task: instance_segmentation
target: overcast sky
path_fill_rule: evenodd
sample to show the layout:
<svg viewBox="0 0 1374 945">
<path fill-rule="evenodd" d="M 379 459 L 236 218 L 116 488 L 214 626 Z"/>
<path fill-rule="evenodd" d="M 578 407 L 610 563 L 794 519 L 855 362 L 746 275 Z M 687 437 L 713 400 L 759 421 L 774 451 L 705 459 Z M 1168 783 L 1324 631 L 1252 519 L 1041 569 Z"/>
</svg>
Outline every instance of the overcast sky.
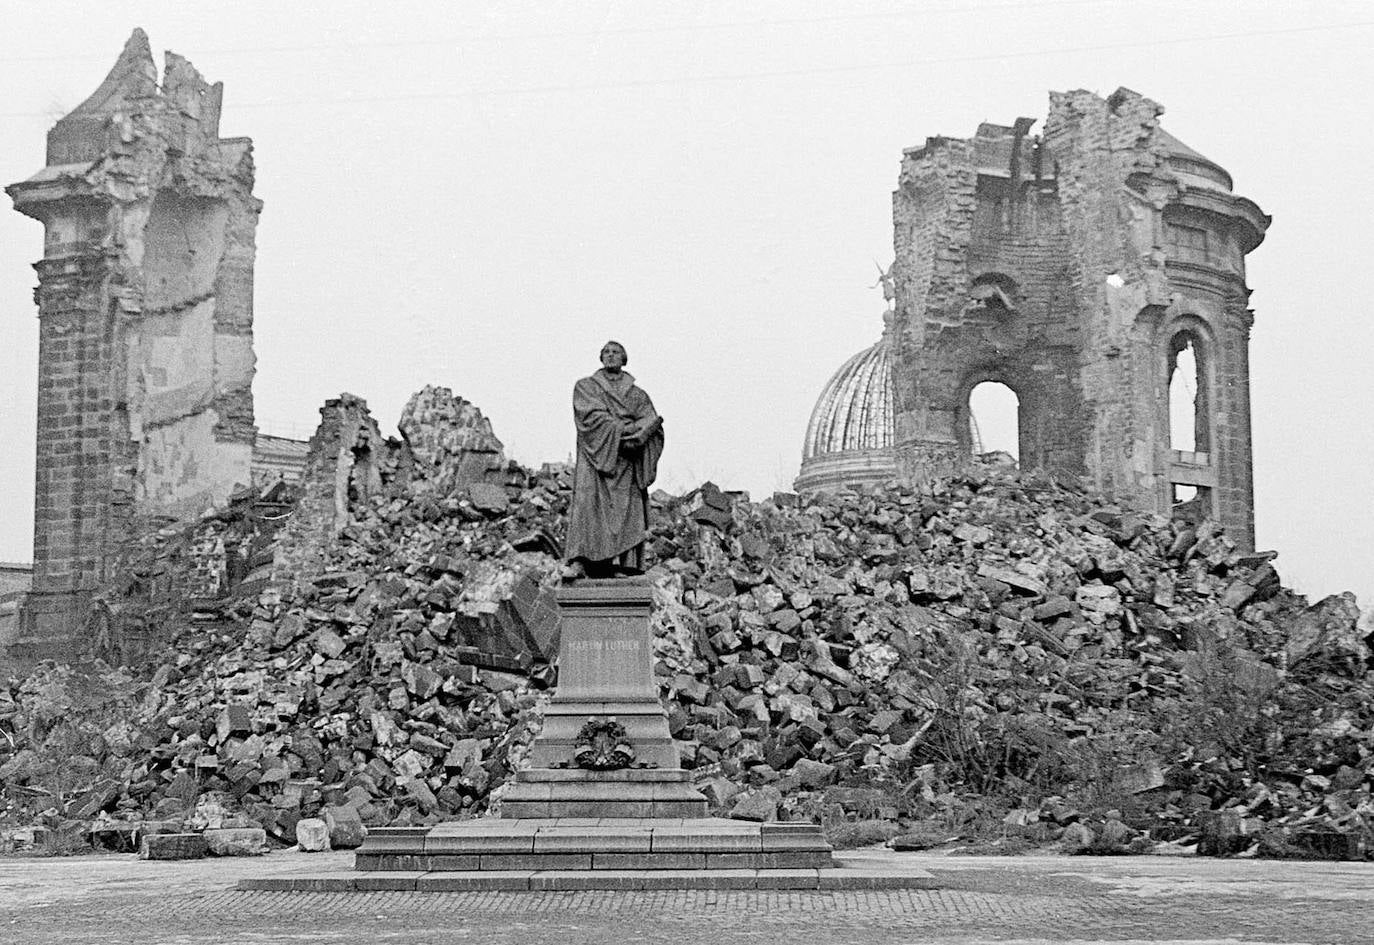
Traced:
<svg viewBox="0 0 1374 945">
<path fill-rule="evenodd" d="M 631 368 L 667 420 L 668 449 L 659 484 L 679 492 L 708 479 L 761 496 L 792 484 L 807 418 L 824 381 L 848 357 L 878 339 L 883 305 L 874 266 L 892 261 L 891 196 L 902 150 L 932 135 L 971 136 L 980 122 L 1046 116 L 1048 90 L 1133 88 L 1165 105 L 1164 127 L 1232 172 L 1237 188 L 1275 218 L 1265 243 L 1248 258 L 1255 321 L 1251 354 L 1258 545 L 1277 549 L 1285 581 L 1314 596 L 1350 589 L 1374 602 L 1371 398 L 1374 321 L 1365 298 L 1374 210 L 1370 105 L 1374 11 L 1367 2 L 1276 0 L 939 0 L 896 2 L 279 3 L 0 2 L 0 184 L 25 179 L 43 166 L 45 130 L 97 87 L 135 26 L 225 86 L 222 135 L 253 137 L 262 200 L 256 274 L 257 417 L 264 432 L 308 436 L 323 400 L 344 390 L 366 397 L 384 428 L 392 431 L 407 396 L 427 382 L 446 385 L 483 408 L 514 457 L 530 465 L 571 454 L 570 389 L 611 336 L 628 346 Z M 30 560 L 38 324 L 31 298 L 42 227 L 5 210 L 0 230 L 0 560 Z"/>
</svg>

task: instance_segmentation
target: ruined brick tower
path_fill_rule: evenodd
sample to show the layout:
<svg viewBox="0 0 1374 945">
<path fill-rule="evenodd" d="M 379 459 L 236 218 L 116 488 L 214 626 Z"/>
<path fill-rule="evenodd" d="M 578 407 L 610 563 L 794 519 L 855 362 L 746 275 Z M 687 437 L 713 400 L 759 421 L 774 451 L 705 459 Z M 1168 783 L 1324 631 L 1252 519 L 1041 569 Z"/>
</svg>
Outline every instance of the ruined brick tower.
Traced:
<svg viewBox="0 0 1374 945">
<path fill-rule="evenodd" d="M 983 124 L 972 139 L 933 138 L 905 154 L 894 200 L 896 309 L 893 328 L 894 448 L 902 475 L 918 478 L 948 470 L 970 453 L 969 395 L 979 382 L 999 381 L 1018 395 L 1021 466 L 1087 477 L 1134 508 L 1166 512 L 1186 496 L 1246 547 L 1254 541 L 1248 352 L 1250 326 L 1244 257 L 1262 241 L 1270 220 L 1254 203 L 1233 193 L 1230 174 L 1159 127 L 1160 105 L 1124 88 L 1105 99 L 1085 91 L 1053 94 L 1043 136 L 1030 135 L 1033 119 L 1020 119 L 1011 127 Z M 1181 351 L 1195 357 L 1194 434 L 1188 450 L 1171 441 L 1169 389 Z"/>
<path fill-rule="evenodd" d="M 33 587 L 24 609 L 14 656 L 65 656 L 79 649 L 91 593 L 109 576 L 112 553 L 146 515 L 186 518 L 224 501 L 236 486 L 249 483 L 255 433 L 252 396 L 252 301 L 255 227 L 261 204 L 252 194 L 254 175 L 250 140 L 218 137 L 222 86 L 207 84 L 185 59 L 168 52 L 161 89 L 146 35 L 136 30 L 110 74 L 92 96 L 57 123 L 48 134 L 46 168 L 8 189 L 17 210 L 45 224 L 45 246 L 36 293 L 40 326 L 37 465 Z"/>
</svg>

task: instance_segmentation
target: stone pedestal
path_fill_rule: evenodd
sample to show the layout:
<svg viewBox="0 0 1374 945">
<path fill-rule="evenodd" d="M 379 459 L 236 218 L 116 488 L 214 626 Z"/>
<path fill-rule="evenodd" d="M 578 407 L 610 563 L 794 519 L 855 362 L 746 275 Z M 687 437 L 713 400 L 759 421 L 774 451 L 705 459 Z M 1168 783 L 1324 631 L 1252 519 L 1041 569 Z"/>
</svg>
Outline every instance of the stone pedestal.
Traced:
<svg viewBox="0 0 1374 945">
<path fill-rule="evenodd" d="M 670 734 L 667 717 L 654 680 L 650 616 L 652 596 L 649 581 L 642 579 L 586 580 L 560 589 L 556 595 L 561 618 L 558 685 L 545 714 L 544 727 L 532 746 L 530 768 L 517 774 L 501 805 L 503 818 L 700 818 L 706 815 L 706 800 L 691 784 Z M 622 726 L 634 755 L 631 767 L 605 771 L 581 769 L 573 757 L 579 732 L 592 718 L 612 718 Z"/>
<path fill-rule="evenodd" d="M 250 880 L 240 888 L 441 891 L 484 889 L 803 889 L 874 888 L 874 884 L 926 885 L 930 877 L 861 877 L 838 870 L 820 826 L 807 823 L 748 823 L 706 817 L 707 802 L 682 768 L 653 675 L 650 585 L 647 580 L 584 580 L 557 592 L 561 623 L 559 681 L 531 754 L 532 767 L 517 773 L 502 800 L 500 816 L 448 822 L 431 827 L 372 828 L 358 851 L 353 875 Z M 629 766 L 611 770 L 582 769 L 574 757 L 581 729 L 592 718 L 615 718 L 634 754 Z"/>
</svg>

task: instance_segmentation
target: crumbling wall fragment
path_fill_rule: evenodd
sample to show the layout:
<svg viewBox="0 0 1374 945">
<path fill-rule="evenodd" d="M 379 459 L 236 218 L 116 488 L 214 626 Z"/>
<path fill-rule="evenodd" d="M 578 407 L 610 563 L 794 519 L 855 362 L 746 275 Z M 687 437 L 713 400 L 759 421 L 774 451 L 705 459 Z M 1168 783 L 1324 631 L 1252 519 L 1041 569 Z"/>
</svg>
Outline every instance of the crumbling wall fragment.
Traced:
<svg viewBox="0 0 1374 945">
<path fill-rule="evenodd" d="M 1196 488 L 1197 518 L 1218 519 L 1245 547 L 1254 547 L 1247 349 L 1250 322 L 1243 257 L 1262 241 L 1269 219 L 1252 202 L 1233 193 L 1229 174 L 1159 126 L 1160 104 L 1124 88 L 1105 98 L 1083 90 L 1052 94 L 1043 136 L 1030 135 L 1030 118 L 1006 127 L 985 122 L 971 140 L 935 138 L 905 154 L 894 200 L 896 449 L 899 469 L 911 479 L 926 479 L 970 461 L 969 393 L 985 380 L 1005 384 L 1018 396 L 1020 463 L 1067 477 L 1088 476 L 1096 486 L 1147 512 L 1182 507 Z M 1197 411 L 1203 446 L 1176 445 L 1169 426 L 1168 389 L 1177 351 L 1187 343 L 1199 356 Z"/>
<path fill-rule="evenodd" d="M 445 496 L 479 482 L 503 482 L 506 462 L 501 441 L 494 435 L 489 421 L 475 405 L 452 393 L 448 388 L 427 385 L 412 396 L 404 409 L 398 425 L 412 461 L 413 486 L 419 490 Z"/>
<path fill-rule="evenodd" d="M 254 172 L 250 140 L 218 136 L 222 86 L 207 84 L 187 61 L 169 52 L 161 87 L 146 35 L 136 29 L 101 87 L 49 131 L 46 168 L 6 190 L 19 210 L 45 226 L 45 257 L 37 264 L 40 334 L 34 592 L 24 618 L 18 649 L 27 656 L 68 654 L 78 647 L 93 592 L 109 578 L 118 545 L 149 518 L 189 518 L 225 504 L 237 487 L 250 483 L 253 442 L 252 274 L 255 230 L 261 203 L 252 195 Z"/>
<path fill-rule="evenodd" d="M 345 392 L 320 408 L 321 421 L 310 441 L 309 451 L 299 487 L 299 499 L 282 536 L 274 564 L 274 572 L 287 583 L 299 576 L 316 574 L 341 532 L 382 488 L 384 482 L 393 476 L 400 459 L 400 444 L 383 436 L 364 399 Z"/>
</svg>

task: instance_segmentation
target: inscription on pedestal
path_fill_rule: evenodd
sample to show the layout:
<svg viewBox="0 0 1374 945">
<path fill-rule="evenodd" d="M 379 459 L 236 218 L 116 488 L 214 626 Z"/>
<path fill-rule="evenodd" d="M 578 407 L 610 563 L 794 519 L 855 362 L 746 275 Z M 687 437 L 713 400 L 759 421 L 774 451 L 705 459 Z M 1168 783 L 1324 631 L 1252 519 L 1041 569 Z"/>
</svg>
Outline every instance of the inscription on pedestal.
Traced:
<svg viewBox="0 0 1374 945">
<path fill-rule="evenodd" d="M 634 618 L 598 616 L 576 614 L 565 617 L 563 622 L 557 695 L 560 700 L 611 701 L 623 699 L 657 699 L 658 695 L 652 686 L 652 663 L 646 621 Z"/>
</svg>

